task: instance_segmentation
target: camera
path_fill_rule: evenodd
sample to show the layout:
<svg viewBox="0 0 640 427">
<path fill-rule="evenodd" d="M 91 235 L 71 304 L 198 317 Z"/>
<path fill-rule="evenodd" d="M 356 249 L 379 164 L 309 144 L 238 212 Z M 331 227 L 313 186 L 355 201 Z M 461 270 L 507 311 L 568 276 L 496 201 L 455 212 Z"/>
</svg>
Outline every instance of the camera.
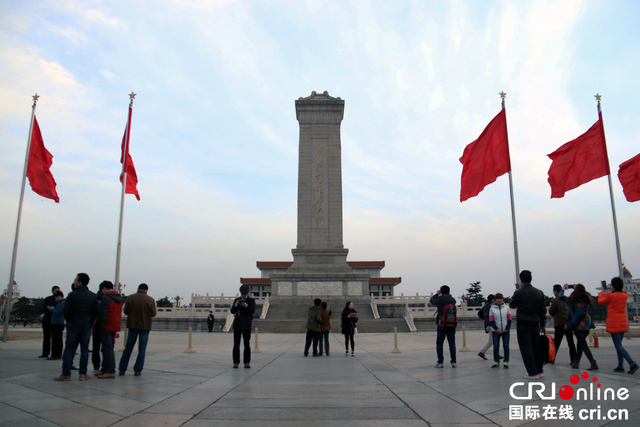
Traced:
<svg viewBox="0 0 640 427">
<path fill-rule="evenodd" d="M 575 288 L 575 284 L 571 284 L 566 287 L 569 289 L 573 289 Z"/>
</svg>

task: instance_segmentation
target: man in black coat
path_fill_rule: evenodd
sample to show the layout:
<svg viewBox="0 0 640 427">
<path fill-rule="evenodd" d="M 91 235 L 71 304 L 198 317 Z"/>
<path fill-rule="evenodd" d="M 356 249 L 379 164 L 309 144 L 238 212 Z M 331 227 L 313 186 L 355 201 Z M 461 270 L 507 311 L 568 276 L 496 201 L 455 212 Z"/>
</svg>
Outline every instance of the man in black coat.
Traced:
<svg viewBox="0 0 640 427">
<path fill-rule="evenodd" d="M 93 322 L 97 315 L 98 311 L 98 300 L 96 294 L 92 292 L 88 289 L 89 277 L 86 273 L 78 273 L 73 283 L 73 290 L 67 296 L 64 309 L 64 316 L 67 322 L 67 333 L 63 355 L 62 374 L 58 377 L 54 378 L 55 381 L 71 381 L 71 369 L 75 353 L 79 344 L 81 349 L 79 373 L 79 381 L 85 381 L 91 379 L 87 374 L 87 369 L 89 354 L 89 342 L 91 337 Z"/>
<path fill-rule="evenodd" d="M 444 284 L 430 300 L 431 304 L 437 307 L 436 317 L 437 329 L 437 338 L 436 342 L 437 358 L 436 368 L 443 368 L 444 355 L 443 352 L 443 346 L 445 338 L 447 339 L 449 346 L 451 366 L 453 368 L 457 367 L 456 355 L 455 332 L 455 327 L 450 327 L 442 325 L 442 318 L 444 307 L 452 303 L 455 308 L 456 300 L 450 294 L 450 287 Z"/>
<path fill-rule="evenodd" d="M 253 315 L 255 311 L 255 299 L 248 294 L 250 290 L 248 285 L 244 284 L 240 286 L 240 297 L 236 298 L 232 304 L 230 311 L 234 316 L 233 328 L 234 332 L 234 344 L 232 353 L 233 359 L 233 368 L 238 368 L 240 361 L 240 341 L 242 337 L 244 345 L 243 362 L 246 369 L 250 368 L 251 353 L 250 342 Z"/>
<path fill-rule="evenodd" d="M 48 357 L 51 349 L 52 335 L 52 326 L 51 321 L 52 311 L 47 307 L 55 307 L 57 304 L 55 297 L 53 295 L 61 289 L 57 286 L 53 286 L 51 290 L 52 294 L 44 298 L 42 312 L 43 314 L 42 319 L 43 339 L 42 352 L 39 358 L 48 358 L 48 360 L 56 360 L 56 358 L 49 358 Z"/>
</svg>

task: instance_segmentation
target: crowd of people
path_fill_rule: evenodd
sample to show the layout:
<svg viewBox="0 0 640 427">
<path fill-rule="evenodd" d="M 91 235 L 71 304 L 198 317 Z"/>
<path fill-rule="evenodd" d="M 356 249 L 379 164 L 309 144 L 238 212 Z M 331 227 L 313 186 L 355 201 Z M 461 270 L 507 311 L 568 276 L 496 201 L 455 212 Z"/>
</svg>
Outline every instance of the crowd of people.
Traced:
<svg viewBox="0 0 640 427">
<path fill-rule="evenodd" d="M 139 285 L 136 293 L 129 296 L 123 306 L 123 298 L 110 281 L 101 281 L 97 294 L 88 289 L 90 278 L 86 273 L 78 273 L 66 298 L 58 286 L 52 287 L 52 295 L 45 298 L 43 305 L 43 341 L 42 354 L 38 357 L 50 360 L 62 360 L 62 372 L 54 381 L 71 381 L 71 370 L 78 370 L 78 379 L 83 382 L 92 378 L 88 375 L 89 353 L 89 344 L 93 337 L 92 360 L 95 376 L 100 379 L 113 379 L 116 375 L 116 365 L 114 347 L 116 335 L 121 329 L 121 318 L 123 310 L 127 317 L 128 338 L 118 366 L 119 375 L 125 375 L 128 367 L 129 359 L 137 341 L 139 341 L 137 358 L 134 367 L 134 376 L 140 376 L 143 369 L 147 342 L 152 323 L 151 318 L 156 315 L 156 305 L 154 299 L 147 295 L 148 287 L 145 283 Z M 79 346 L 80 348 L 79 368 L 74 365 L 74 357 Z M 63 333 L 66 327 L 66 338 L 63 346 Z"/>
<path fill-rule="evenodd" d="M 116 378 L 116 368 L 114 346 L 116 335 L 121 329 L 121 315 L 123 311 L 127 316 L 128 339 L 118 365 L 119 375 L 125 375 L 133 349 L 138 340 L 138 354 L 133 368 L 135 376 L 140 376 L 143 369 L 148 338 L 156 311 L 155 301 L 147 295 L 148 285 L 140 284 L 136 293 L 127 297 L 123 308 L 123 299 L 108 280 L 100 284 L 97 294 L 88 289 L 89 277 L 86 273 L 78 273 L 66 298 L 58 286 L 51 287 L 52 294 L 44 299 L 42 325 L 44 338 L 41 357 L 50 360 L 62 360 L 62 374 L 55 381 L 70 381 L 72 370 L 78 369 L 80 380 L 87 380 L 89 341 L 93 335 L 93 349 L 92 360 L 95 377 L 102 379 Z M 599 370 L 598 365 L 587 343 L 590 329 L 595 327 L 590 315 L 595 301 L 582 284 L 570 285 L 554 285 L 552 290 L 554 297 L 549 308 L 549 314 L 553 319 L 552 355 L 547 355 L 541 344 L 546 338 L 546 306 L 544 293 L 532 285 L 532 273 L 524 269 L 520 274 L 521 283 L 507 306 L 503 293 L 489 295 L 486 303 L 477 313 L 484 321 L 484 330 L 490 336 L 477 356 L 487 361 L 486 352 L 493 346 L 493 368 L 509 368 L 512 321 L 511 308 L 516 310 L 516 335 L 527 379 L 538 379 L 544 376 L 543 368 L 545 363 L 556 363 L 562 340 L 566 339 L 571 367 L 578 370 L 583 353 L 590 363 L 586 370 Z M 627 304 L 628 295 L 620 278 L 615 276 L 609 285 L 603 288 L 597 299 L 598 304 L 607 306 L 606 330 L 611 336 L 618 359 L 614 372 L 625 372 L 624 361 L 629 365 L 627 373 L 633 374 L 640 368 L 622 344 L 624 336 L 628 331 Z M 436 368 L 444 368 L 444 340 L 448 342 L 451 367 L 457 368 L 455 333 L 457 325 L 456 302 L 447 285 L 443 285 L 429 301 L 436 309 Z M 230 311 L 234 318 L 232 327 L 234 334 L 232 355 L 234 369 L 240 366 L 240 346 L 244 345 L 243 358 L 244 368 L 251 368 L 251 352 L 250 341 L 253 315 L 257 306 L 247 284 L 240 286 L 240 296 L 233 301 Z M 307 312 L 306 337 L 303 355 L 307 357 L 311 348 L 313 357 L 330 356 L 331 311 L 326 303 L 317 297 Z M 355 335 L 357 331 L 358 314 L 352 301 L 347 301 L 340 315 L 340 327 L 344 340 L 345 356 L 355 356 Z M 78 345 L 80 349 L 79 369 L 74 367 L 73 361 Z M 213 327 L 214 317 L 212 311 L 207 319 L 210 333 Z M 65 323 L 67 332 L 64 347 L 62 341 Z M 569 288 L 573 292 L 566 297 Z M 504 356 L 499 353 L 501 345 Z"/>
</svg>

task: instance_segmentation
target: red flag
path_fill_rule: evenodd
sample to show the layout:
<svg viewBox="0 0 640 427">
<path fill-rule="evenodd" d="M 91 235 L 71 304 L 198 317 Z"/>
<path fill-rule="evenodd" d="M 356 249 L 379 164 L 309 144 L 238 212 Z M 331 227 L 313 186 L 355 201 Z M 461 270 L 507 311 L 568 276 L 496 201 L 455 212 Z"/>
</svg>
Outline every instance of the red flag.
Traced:
<svg viewBox="0 0 640 427">
<path fill-rule="evenodd" d="M 552 190 L 551 198 L 562 198 L 566 192 L 592 180 L 610 174 L 602 116 L 599 112 L 599 119 L 587 132 L 575 139 L 565 144 L 547 156 L 553 161 L 548 172 L 548 181 Z"/>
<path fill-rule="evenodd" d="M 618 177 L 622 186 L 627 201 L 631 202 L 640 201 L 640 153 L 634 157 L 626 161 L 619 166 Z"/>
<path fill-rule="evenodd" d="M 129 141 L 132 112 L 132 107 L 129 106 L 128 120 L 123 138 L 122 144 L 121 165 L 124 161 L 123 171 L 127 173 L 127 179 L 125 191 L 126 194 L 134 194 L 137 200 L 141 200 L 137 190 L 137 185 L 138 179 L 132 159 L 129 153 Z M 120 176 L 120 182 L 123 182 L 123 173 Z"/>
<path fill-rule="evenodd" d="M 59 198 L 56 191 L 56 183 L 50 171 L 53 157 L 50 152 L 46 149 L 36 117 L 34 115 L 34 120 L 28 159 L 27 174 L 31 186 L 34 192 L 46 198 L 52 199 L 59 204 Z"/>
<path fill-rule="evenodd" d="M 460 160 L 463 165 L 460 200 L 462 202 L 480 193 L 486 185 L 495 182 L 497 178 L 511 170 L 505 109 L 503 108 L 486 127 L 478 139 L 467 145 Z"/>
</svg>

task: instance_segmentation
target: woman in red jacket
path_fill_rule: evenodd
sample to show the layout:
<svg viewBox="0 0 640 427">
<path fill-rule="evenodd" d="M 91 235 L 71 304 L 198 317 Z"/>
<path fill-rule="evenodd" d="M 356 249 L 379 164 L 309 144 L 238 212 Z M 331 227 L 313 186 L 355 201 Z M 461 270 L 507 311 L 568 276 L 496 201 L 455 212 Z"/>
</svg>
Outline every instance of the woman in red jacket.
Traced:
<svg viewBox="0 0 640 427">
<path fill-rule="evenodd" d="M 607 314 L 606 329 L 610 334 L 615 347 L 618 359 L 618 366 L 613 370 L 616 372 L 624 372 L 623 359 L 626 359 L 630 366 L 629 375 L 634 373 L 640 368 L 632 359 L 627 351 L 622 345 L 624 334 L 629 329 L 628 324 L 626 307 L 628 298 L 627 292 L 622 291 L 623 287 L 623 283 L 622 279 L 618 277 L 614 277 L 611 281 L 613 292 L 607 293 L 606 288 L 599 294 L 598 301 L 599 305 L 607 305 Z"/>
</svg>

